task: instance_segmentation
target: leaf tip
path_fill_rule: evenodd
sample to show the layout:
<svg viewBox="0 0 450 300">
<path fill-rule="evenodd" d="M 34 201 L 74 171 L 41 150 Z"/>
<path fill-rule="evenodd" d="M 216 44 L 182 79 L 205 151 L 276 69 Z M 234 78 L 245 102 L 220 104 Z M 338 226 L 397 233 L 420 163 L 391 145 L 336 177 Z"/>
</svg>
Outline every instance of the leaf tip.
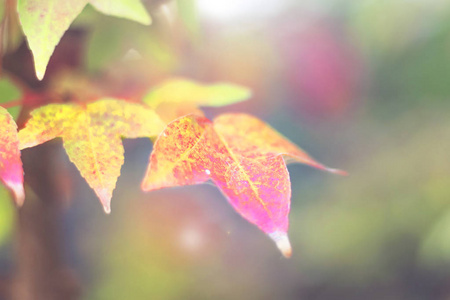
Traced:
<svg viewBox="0 0 450 300">
<path fill-rule="evenodd" d="M 109 214 L 111 213 L 111 209 L 110 204 L 104 204 L 103 207 L 105 214 Z"/>
<path fill-rule="evenodd" d="M 345 176 L 349 175 L 348 174 L 346 171 L 338 169 L 332 168 L 330 168 L 310 158 L 306 159 L 307 160 L 296 158 L 294 158 L 294 162 L 295 161 L 307 164 L 313 167 L 335 174 Z"/>
<path fill-rule="evenodd" d="M 252 97 L 253 96 L 253 92 L 252 89 L 245 87 L 241 87 L 242 91 L 241 89 L 242 97 L 242 101 L 246 100 Z"/>
<path fill-rule="evenodd" d="M 25 198 L 25 194 L 23 186 L 23 183 L 9 182 L 4 183 L 10 188 L 13 194 L 14 198 L 14 200 L 17 206 L 20 207 L 23 205 Z"/>
<path fill-rule="evenodd" d="M 290 258 L 292 254 L 292 248 L 288 237 L 286 233 L 278 231 L 268 234 L 270 238 L 274 241 L 276 245 L 285 258 Z"/>
<path fill-rule="evenodd" d="M 348 176 L 348 173 L 346 171 L 338 169 L 330 168 L 326 168 L 325 170 L 331 173 L 332 173 L 344 176 Z"/>
<path fill-rule="evenodd" d="M 105 213 L 108 214 L 110 214 L 111 210 L 111 200 L 112 194 L 108 189 L 104 188 L 102 189 L 96 189 L 95 192 L 99 198 L 102 205 Z"/>
<path fill-rule="evenodd" d="M 149 16 L 151 15 L 146 14 L 146 15 L 141 22 L 143 25 L 147 25 L 148 26 L 152 24 L 152 22 L 153 22 L 151 17 Z"/>
<path fill-rule="evenodd" d="M 45 68 L 44 71 L 42 71 L 37 68 L 36 71 L 36 76 L 39 81 L 40 81 L 44 78 L 45 72 Z"/>
<path fill-rule="evenodd" d="M 149 190 L 147 182 L 147 178 L 148 176 L 147 173 L 141 183 L 140 187 L 142 191 L 146 192 L 150 191 Z"/>
</svg>

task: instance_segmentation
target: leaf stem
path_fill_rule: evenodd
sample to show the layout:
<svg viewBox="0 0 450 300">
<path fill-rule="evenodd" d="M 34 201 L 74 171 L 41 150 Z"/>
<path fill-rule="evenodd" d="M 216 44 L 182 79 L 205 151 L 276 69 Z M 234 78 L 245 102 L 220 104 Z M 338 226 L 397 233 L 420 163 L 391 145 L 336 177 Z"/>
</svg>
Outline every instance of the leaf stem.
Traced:
<svg viewBox="0 0 450 300">
<path fill-rule="evenodd" d="M 6 109 L 18 106 L 21 106 L 22 104 L 22 100 L 12 100 L 14 101 L 10 101 L 5 103 L 1 103 L 0 106 Z"/>
</svg>

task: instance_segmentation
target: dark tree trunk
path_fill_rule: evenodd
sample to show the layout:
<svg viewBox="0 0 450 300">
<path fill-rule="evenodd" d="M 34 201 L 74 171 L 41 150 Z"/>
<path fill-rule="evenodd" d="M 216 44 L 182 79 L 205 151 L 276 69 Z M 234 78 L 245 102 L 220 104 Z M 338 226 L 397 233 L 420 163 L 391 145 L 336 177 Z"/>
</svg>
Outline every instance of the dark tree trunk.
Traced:
<svg viewBox="0 0 450 300">
<path fill-rule="evenodd" d="M 25 204 L 19 211 L 17 228 L 16 259 L 16 268 L 11 293 L 11 299 L 18 300 L 57 300 L 65 300 L 78 299 L 80 294 L 80 286 L 74 274 L 65 262 L 64 247 L 62 240 L 62 215 L 64 204 L 64 193 L 59 184 L 58 176 L 61 176 L 60 169 L 61 161 L 60 156 L 61 144 L 51 142 L 22 152 L 25 174 L 25 181 L 28 186 Z"/>
</svg>

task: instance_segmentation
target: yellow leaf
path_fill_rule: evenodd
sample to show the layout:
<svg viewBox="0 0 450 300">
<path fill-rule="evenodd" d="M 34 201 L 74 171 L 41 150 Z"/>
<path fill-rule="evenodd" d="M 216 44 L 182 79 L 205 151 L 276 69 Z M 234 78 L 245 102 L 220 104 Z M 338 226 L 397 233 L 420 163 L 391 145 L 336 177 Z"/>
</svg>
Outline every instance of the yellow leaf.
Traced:
<svg viewBox="0 0 450 300">
<path fill-rule="evenodd" d="M 184 115 L 191 114 L 203 114 L 198 108 L 200 106 L 211 106 L 216 107 L 223 106 L 246 100 L 251 96 L 251 91 L 247 88 L 238 85 L 226 83 L 219 83 L 208 85 L 195 82 L 190 80 L 179 78 L 175 78 L 164 82 L 154 88 L 144 97 L 143 101 L 157 112 L 164 121 L 169 122 Z"/>
<path fill-rule="evenodd" d="M 110 202 L 124 159 L 124 151 L 121 139 L 123 137 L 131 138 L 156 136 L 163 130 L 164 124 L 154 111 L 141 105 L 115 99 L 102 99 L 84 106 L 72 104 L 52 104 L 38 108 L 31 113 L 31 117 L 24 128 L 19 133 L 20 149 L 36 146 L 59 136 L 63 139 L 63 145 L 70 159 L 76 166 L 89 185 L 95 192 L 100 199 L 106 213 L 110 213 Z"/>
</svg>

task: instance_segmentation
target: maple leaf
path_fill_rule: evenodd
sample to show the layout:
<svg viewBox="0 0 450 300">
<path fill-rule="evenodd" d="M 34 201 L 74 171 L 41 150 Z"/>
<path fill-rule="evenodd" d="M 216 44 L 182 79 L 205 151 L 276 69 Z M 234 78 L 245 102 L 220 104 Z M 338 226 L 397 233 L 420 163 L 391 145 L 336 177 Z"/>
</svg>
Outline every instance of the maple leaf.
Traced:
<svg viewBox="0 0 450 300">
<path fill-rule="evenodd" d="M 19 142 L 17 132 L 17 126 L 10 114 L 2 107 L 0 107 L 0 179 L 7 187 L 11 189 L 14 195 L 15 201 L 18 206 L 22 205 L 24 200 L 23 177 L 23 172 L 22 163 L 20 159 Z"/>
<path fill-rule="evenodd" d="M 173 78 L 165 81 L 153 88 L 144 96 L 143 101 L 157 112 L 160 117 L 167 123 L 179 117 L 189 114 L 193 114 L 204 115 L 198 108 L 200 106 L 207 106 L 218 107 L 227 105 L 246 100 L 251 96 L 251 91 L 247 88 L 239 85 L 227 83 L 217 83 L 208 85 L 182 78 Z"/>
<path fill-rule="evenodd" d="M 223 193 L 237 212 L 272 238 L 284 256 L 289 257 L 291 253 L 291 247 L 287 234 L 291 192 L 289 174 L 283 157 L 289 157 L 291 160 L 336 173 L 345 173 L 338 170 L 328 168 L 319 163 L 263 122 L 251 116 L 243 114 L 225 114 L 217 118 L 212 122 L 204 117 L 191 115 L 180 118 L 170 123 L 156 141 L 150 159 L 150 163 L 141 186 L 144 191 L 148 191 L 167 187 L 199 184 L 211 179 Z"/>
<path fill-rule="evenodd" d="M 283 156 L 286 163 L 301 163 L 309 165 L 325 171 L 342 175 L 347 175 L 347 172 L 337 169 L 329 168 L 318 162 L 311 157 L 304 151 L 275 130 L 262 121 L 254 117 L 244 114 L 222 114 L 214 120 L 214 129 L 228 140 L 233 141 L 233 143 L 240 147 L 240 152 L 243 153 L 246 151 L 257 151 L 261 153 L 274 153 Z M 248 149 L 242 147 L 245 145 L 248 146 Z"/>
<path fill-rule="evenodd" d="M 119 17 L 127 18 L 141 23 L 147 25 L 151 24 L 151 19 L 140 0 L 55 0 L 18 0 L 17 7 L 18 12 L 23 31 L 26 37 L 34 58 L 36 74 L 37 78 L 41 80 L 44 76 L 46 67 L 55 47 L 59 42 L 64 33 L 73 21 L 81 12 L 85 6 L 89 3 L 102 13 Z"/>
<path fill-rule="evenodd" d="M 115 99 L 102 99 L 86 105 L 68 104 L 50 104 L 31 111 L 31 117 L 24 128 L 19 131 L 20 149 L 36 146 L 57 137 L 62 137 L 63 145 L 70 159 L 75 165 L 99 198 L 106 213 L 110 213 L 110 201 L 124 161 L 124 152 L 121 137 L 134 138 L 155 136 L 162 131 L 165 125 L 153 111 L 141 105 Z"/>
</svg>

